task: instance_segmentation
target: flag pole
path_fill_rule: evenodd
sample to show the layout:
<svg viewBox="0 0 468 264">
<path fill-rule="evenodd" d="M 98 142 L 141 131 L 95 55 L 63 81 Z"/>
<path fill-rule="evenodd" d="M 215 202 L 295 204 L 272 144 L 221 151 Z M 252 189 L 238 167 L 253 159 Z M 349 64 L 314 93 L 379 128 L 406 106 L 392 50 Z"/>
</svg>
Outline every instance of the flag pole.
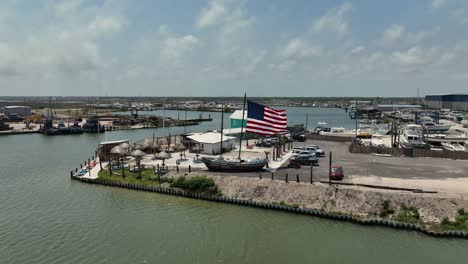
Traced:
<svg viewBox="0 0 468 264">
<path fill-rule="evenodd" d="M 245 110 L 246 98 L 246 94 L 245 92 L 244 97 L 243 105 L 242 118 L 241 129 L 240 138 L 239 155 L 238 154 L 239 161 L 241 158 L 241 152 L 243 136 L 244 120 Z"/>
<path fill-rule="evenodd" d="M 220 157 L 222 157 L 223 151 L 223 130 L 224 126 L 223 128 L 224 118 L 224 104 L 222 105 L 221 114 L 221 134 L 220 132 L 221 136 L 220 149 Z"/>
</svg>

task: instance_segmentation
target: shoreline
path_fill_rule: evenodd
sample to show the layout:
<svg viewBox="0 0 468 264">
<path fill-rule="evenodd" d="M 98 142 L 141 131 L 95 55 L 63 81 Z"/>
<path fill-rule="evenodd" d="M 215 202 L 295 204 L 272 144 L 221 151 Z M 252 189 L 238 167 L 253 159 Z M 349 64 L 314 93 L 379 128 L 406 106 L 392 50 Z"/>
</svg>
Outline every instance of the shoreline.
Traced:
<svg viewBox="0 0 468 264">
<path fill-rule="evenodd" d="M 335 200 L 335 205 L 326 199 L 325 206 L 301 206 L 295 202 L 297 200 L 281 196 L 286 194 L 291 195 L 290 188 L 296 188 L 306 190 L 310 190 L 310 188 L 323 188 L 323 186 L 292 182 L 286 183 L 276 180 L 272 181 L 267 179 L 250 179 L 233 176 L 208 176 L 213 178 L 223 194 L 223 196 L 206 195 L 201 193 L 193 193 L 178 189 L 166 187 L 167 185 L 152 186 L 148 185 L 113 181 L 104 180 L 99 178 L 93 179 L 70 175 L 71 179 L 86 183 L 131 189 L 135 190 L 161 193 L 211 201 L 228 203 L 267 209 L 277 210 L 320 217 L 335 220 L 346 221 L 364 225 L 372 225 L 385 226 L 393 228 L 421 232 L 431 236 L 440 237 L 468 238 L 468 231 L 451 230 L 447 231 L 439 231 L 435 230 L 425 223 L 412 223 L 396 221 L 392 219 L 386 219 L 377 217 L 367 214 L 356 214 L 357 210 L 356 206 L 350 206 L 351 196 L 362 197 L 369 201 L 368 192 L 343 188 L 338 191 L 332 192 L 333 187 L 326 188 L 326 192 Z M 420 202 L 428 204 L 428 199 L 443 200 L 442 198 L 424 197 L 424 194 L 418 194 L 419 198 L 413 197 L 408 197 L 408 194 L 397 193 L 393 192 L 392 194 L 403 199 L 410 198 L 406 201 L 414 200 L 420 200 Z M 267 184 L 272 184 L 272 189 L 276 197 L 272 197 L 267 193 L 265 196 L 265 188 L 262 188 Z M 304 198 L 304 193 L 300 191 L 292 194 Z M 312 196 L 308 196 L 314 200 L 319 202 L 322 200 Z M 377 193 L 378 196 L 386 198 L 385 193 Z M 422 211 L 421 216 L 428 217 L 426 212 Z M 246 193 L 253 191 L 257 195 L 249 195 Z M 347 199 L 337 198 L 338 193 Z M 337 208 L 347 208 L 348 210 L 338 211 Z M 178 174 L 174 174 L 168 177 L 183 176 Z M 368 203 L 365 207 L 372 208 L 372 204 Z M 280 187 L 284 192 L 277 193 Z M 447 203 L 454 199 L 445 199 Z M 436 213 L 447 213 L 443 210 Z M 238 184 L 240 179 L 242 184 Z M 281 199 L 280 203 L 277 199 Z"/>
</svg>

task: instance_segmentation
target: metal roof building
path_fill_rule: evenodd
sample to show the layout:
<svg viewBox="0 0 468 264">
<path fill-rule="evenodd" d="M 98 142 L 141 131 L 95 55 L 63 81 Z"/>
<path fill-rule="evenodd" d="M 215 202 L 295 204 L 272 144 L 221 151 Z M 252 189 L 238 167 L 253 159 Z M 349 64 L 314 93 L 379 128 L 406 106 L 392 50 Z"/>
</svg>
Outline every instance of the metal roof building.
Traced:
<svg viewBox="0 0 468 264">
<path fill-rule="evenodd" d="M 425 97 L 425 101 L 427 105 L 431 108 L 436 109 L 441 109 L 441 108 L 454 110 L 461 111 L 468 111 L 468 94 L 446 94 L 444 95 L 428 95 Z"/>
</svg>

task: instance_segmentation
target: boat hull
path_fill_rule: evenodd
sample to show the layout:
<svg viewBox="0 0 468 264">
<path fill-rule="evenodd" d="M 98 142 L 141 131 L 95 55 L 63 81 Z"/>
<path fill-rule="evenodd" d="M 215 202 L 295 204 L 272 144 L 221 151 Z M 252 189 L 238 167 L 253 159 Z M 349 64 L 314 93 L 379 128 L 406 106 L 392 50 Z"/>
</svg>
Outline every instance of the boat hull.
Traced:
<svg viewBox="0 0 468 264">
<path fill-rule="evenodd" d="M 262 170 L 267 164 L 267 160 L 262 160 L 253 162 L 245 161 L 234 161 L 219 159 L 201 158 L 202 161 L 210 171 L 236 172 L 253 172 Z"/>
</svg>

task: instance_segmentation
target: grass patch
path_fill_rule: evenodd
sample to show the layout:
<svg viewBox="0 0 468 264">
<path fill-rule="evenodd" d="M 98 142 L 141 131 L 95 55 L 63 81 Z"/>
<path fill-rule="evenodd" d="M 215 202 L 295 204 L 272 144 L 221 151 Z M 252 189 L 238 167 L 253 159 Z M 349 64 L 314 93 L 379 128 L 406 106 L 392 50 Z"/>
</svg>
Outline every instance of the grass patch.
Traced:
<svg viewBox="0 0 468 264">
<path fill-rule="evenodd" d="M 157 175 L 154 175 L 152 169 L 146 169 L 142 170 L 141 175 L 141 180 L 139 177 L 139 172 L 132 172 L 126 168 L 124 171 L 125 177 L 121 176 L 122 170 L 120 169 L 115 171 L 114 169 L 111 177 L 108 170 L 101 170 L 98 174 L 98 178 L 104 180 L 112 181 L 117 182 L 128 183 L 148 185 L 153 185 L 151 186 L 160 185 L 157 179 Z"/>
<path fill-rule="evenodd" d="M 435 227 L 436 229 L 440 231 L 457 230 L 461 230 L 468 231 L 468 212 L 465 212 L 464 209 L 459 209 L 457 212 L 457 217 L 456 215 L 455 221 L 451 221 L 447 218 L 449 217 L 444 217 L 439 225 Z"/>
<path fill-rule="evenodd" d="M 420 221 L 420 216 L 418 210 L 413 206 L 411 206 L 409 207 L 403 204 L 403 206 L 402 204 L 400 210 L 398 213 L 395 218 L 396 221 L 408 223 L 419 223 Z"/>
<path fill-rule="evenodd" d="M 180 177 L 174 180 L 170 183 L 170 187 L 175 188 L 179 188 L 191 192 L 208 194 L 213 195 L 222 195 L 215 183 L 213 179 L 206 176 L 194 176 L 189 178 L 184 177 Z"/>
<path fill-rule="evenodd" d="M 380 217 L 384 218 L 390 215 L 394 214 L 394 209 L 390 207 L 390 201 L 388 200 L 386 200 L 383 202 L 382 209 L 379 214 Z"/>
</svg>

